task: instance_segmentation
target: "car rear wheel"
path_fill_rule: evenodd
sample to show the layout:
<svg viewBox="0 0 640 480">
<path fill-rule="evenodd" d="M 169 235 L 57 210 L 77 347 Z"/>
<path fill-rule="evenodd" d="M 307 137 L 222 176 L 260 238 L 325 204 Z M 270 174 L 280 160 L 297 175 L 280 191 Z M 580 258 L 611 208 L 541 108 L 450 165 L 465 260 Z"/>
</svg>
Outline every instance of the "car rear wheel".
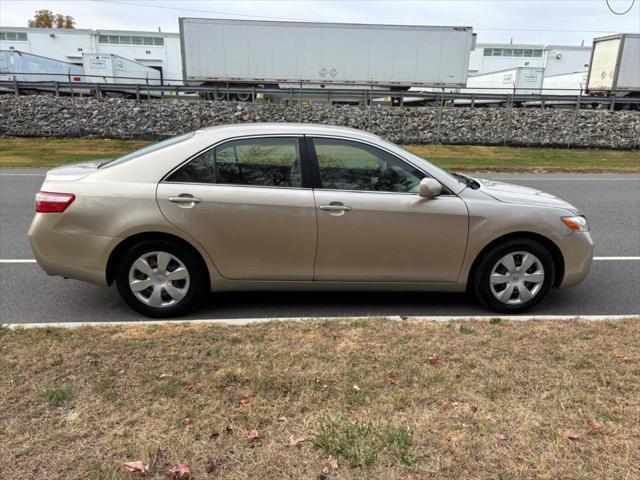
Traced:
<svg viewBox="0 0 640 480">
<path fill-rule="evenodd" d="M 188 249 L 179 244 L 168 241 L 144 241 L 129 248 L 123 255 L 118 265 L 116 276 L 117 287 L 122 297 L 131 308 L 146 316 L 158 318 L 175 317 L 183 314 L 192 308 L 201 296 L 204 284 L 203 270 L 197 257 Z"/>
<path fill-rule="evenodd" d="M 527 310 L 539 302 L 548 292 L 553 284 L 555 275 L 555 266 L 552 255 L 544 245 L 535 240 L 523 238 L 510 240 L 496 246 L 487 251 L 480 260 L 473 279 L 473 289 L 480 302 L 487 307 L 498 312 L 507 313 L 517 313 Z"/>
</svg>

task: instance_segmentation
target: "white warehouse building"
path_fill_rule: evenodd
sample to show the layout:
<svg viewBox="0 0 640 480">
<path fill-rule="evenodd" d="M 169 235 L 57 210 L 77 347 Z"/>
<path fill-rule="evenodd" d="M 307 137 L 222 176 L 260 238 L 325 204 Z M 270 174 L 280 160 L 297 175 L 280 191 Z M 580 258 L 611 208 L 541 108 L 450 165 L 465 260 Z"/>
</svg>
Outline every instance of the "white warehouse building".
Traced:
<svg viewBox="0 0 640 480">
<path fill-rule="evenodd" d="M 182 71 L 179 33 L 77 29 L 63 29 L 8 27 L 0 27 L 0 50 L 18 50 L 82 66 L 83 53 L 114 54 L 132 60 L 160 71 L 164 84 L 182 84 Z"/>
<path fill-rule="evenodd" d="M 540 67 L 545 69 L 544 76 L 550 76 L 569 73 L 587 71 L 589 64 L 592 46 L 540 45 L 530 44 L 478 43 L 475 50 L 470 53 L 469 74 L 474 75 L 482 74 L 521 67 Z"/>
</svg>

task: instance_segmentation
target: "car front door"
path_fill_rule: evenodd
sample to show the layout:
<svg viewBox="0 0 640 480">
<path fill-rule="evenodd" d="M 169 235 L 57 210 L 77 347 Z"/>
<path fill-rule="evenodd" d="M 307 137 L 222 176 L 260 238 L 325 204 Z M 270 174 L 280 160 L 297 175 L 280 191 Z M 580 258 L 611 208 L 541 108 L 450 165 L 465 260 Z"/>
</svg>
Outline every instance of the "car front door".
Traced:
<svg viewBox="0 0 640 480">
<path fill-rule="evenodd" d="M 302 180 L 300 137 L 262 137 L 230 140 L 202 153 L 174 172 L 158 185 L 157 198 L 161 211 L 169 221 L 196 239 L 208 252 L 220 273 L 226 278 L 244 280 L 312 280 L 316 245 L 317 228 L 313 191 Z"/>
<path fill-rule="evenodd" d="M 426 175 L 411 164 L 388 152 L 370 144 L 343 139 L 317 137 L 308 139 L 310 156 L 317 159 L 315 199 L 318 221 L 318 242 L 314 279 L 318 281 L 394 282 L 456 282 L 465 253 L 468 230 L 468 215 L 465 203 L 458 197 L 445 191 L 435 198 L 426 199 L 418 195 L 419 182 Z"/>
</svg>

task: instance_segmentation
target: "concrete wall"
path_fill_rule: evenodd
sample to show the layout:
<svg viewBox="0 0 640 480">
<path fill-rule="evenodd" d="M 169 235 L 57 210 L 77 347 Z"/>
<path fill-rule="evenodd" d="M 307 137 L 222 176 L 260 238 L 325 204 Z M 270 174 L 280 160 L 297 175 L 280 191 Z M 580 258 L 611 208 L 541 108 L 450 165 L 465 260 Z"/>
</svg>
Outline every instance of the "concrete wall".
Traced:
<svg viewBox="0 0 640 480">
<path fill-rule="evenodd" d="M 446 108 L 420 107 L 416 108 L 337 106 L 317 104 L 304 106 L 177 100 L 140 101 L 121 99 L 76 98 L 74 102 L 69 98 L 0 95 L 0 135 L 70 137 L 82 136 L 127 139 L 157 139 L 204 127 L 228 123 L 257 122 L 306 122 L 341 125 L 367 130 L 399 143 L 425 143 L 535 146 L 590 147 L 625 149 L 639 148 L 640 112 L 628 111 L 582 110 L 576 119 L 574 109 L 513 109 L 510 116 L 505 108 Z"/>
</svg>

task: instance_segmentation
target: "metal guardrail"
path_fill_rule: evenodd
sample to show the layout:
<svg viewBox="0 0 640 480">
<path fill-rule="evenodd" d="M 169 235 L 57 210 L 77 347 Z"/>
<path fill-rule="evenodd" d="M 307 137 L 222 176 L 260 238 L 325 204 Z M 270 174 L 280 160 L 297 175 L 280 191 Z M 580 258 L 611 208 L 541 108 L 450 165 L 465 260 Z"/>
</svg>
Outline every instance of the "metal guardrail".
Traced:
<svg viewBox="0 0 640 480">
<path fill-rule="evenodd" d="M 0 84 L 0 88 L 19 95 L 28 91 L 43 91 L 54 92 L 57 96 L 62 93 L 100 96 L 107 93 L 121 93 L 133 96 L 140 100 L 170 95 L 176 98 L 194 96 L 209 97 L 214 100 L 222 100 L 240 99 L 246 101 L 255 100 L 260 96 L 268 97 L 273 96 L 287 98 L 295 103 L 307 99 L 334 101 L 346 101 L 356 99 L 366 105 L 386 98 L 393 99 L 395 104 L 402 106 L 408 104 L 422 102 L 436 104 L 446 102 L 474 107 L 489 103 L 507 104 L 514 106 L 531 104 L 543 107 L 547 105 L 562 104 L 576 106 L 603 105 L 611 109 L 616 106 L 640 107 L 640 98 L 608 96 L 539 94 L 458 92 L 446 91 L 432 91 L 426 92 L 389 90 L 368 88 L 311 88 L 307 87 L 271 88 L 237 86 L 173 85 L 155 85 L 135 83 L 114 83 L 2 80 Z"/>
</svg>

